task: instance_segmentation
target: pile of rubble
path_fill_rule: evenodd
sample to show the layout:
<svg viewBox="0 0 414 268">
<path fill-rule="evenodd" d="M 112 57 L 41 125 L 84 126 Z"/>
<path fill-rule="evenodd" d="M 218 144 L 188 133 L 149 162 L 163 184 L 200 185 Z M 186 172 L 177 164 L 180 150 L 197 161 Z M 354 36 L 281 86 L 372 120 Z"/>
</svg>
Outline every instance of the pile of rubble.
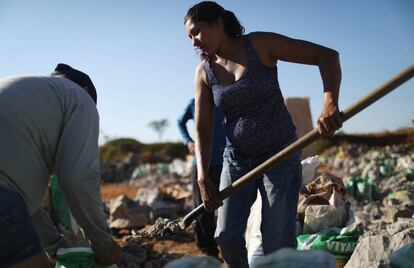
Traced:
<svg viewBox="0 0 414 268">
<path fill-rule="evenodd" d="M 339 146 L 335 146 L 324 152 L 320 160 L 330 171 L 343 179 L 356 219 L 361 235 L 356 248 L 350 259 L 345 267 L 387 267 L 391 254 L 406 245 L 414 242 L 414 151 L 412 145 L 397 145 L 381 147 L 369 147 L 365 145 L 353 144 L 346 144 Z"/>
<path fill-rule="evenodd" d="M 130 181 L 141 180 L 151 180 L 152 183 L 156 182 L 160 183 L 164 181 L 164 179 L 171 177 L 180 178 L 189 176 L 192 164 L 191 160 L 186 161 L 179 159 L 175 159 L 169 163 L 164 162 L 154 163 L 141 163 L 139 156 L 134 153 L 129 153 L 122 161 L 114 163 L 115 162 L 106 162 L 104 161 L 100 164 L 101 180 L 106 183 L 113 183 Z"/>
<path fill-rule="evenodd" d="M 136 229 L 141 228 L 149 224 L 155 223 L 158 218 L 162 218 L 175 219 L 183 215 L 191 210 L 192 195 L 191 192 L 185 184 L 181 180 L 180 184 L 176 183 L 168 183 L 146 186 L 139 186 L 136 196 L 133 200 L 125 195 L 121 195 L 113 199 L 106 203 L 109 227 L 113 229 Z"/>
</svg>

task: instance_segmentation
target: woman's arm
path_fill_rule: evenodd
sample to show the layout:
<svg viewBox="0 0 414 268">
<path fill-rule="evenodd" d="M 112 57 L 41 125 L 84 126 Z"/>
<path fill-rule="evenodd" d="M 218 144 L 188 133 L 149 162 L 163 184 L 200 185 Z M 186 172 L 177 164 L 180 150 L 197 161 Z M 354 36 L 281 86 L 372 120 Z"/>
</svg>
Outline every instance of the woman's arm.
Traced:
<svg viewBox="0 0 414 268">
<path fill-rule="evenodd" d="M 197 162 L 198 185 L 199 183 L 201 197 L 207 210 L 211 211 L 223 204 L 219 197 L 217 187 L 210 179 L 208 175 L 209 164 L 211 152 L 213 125 L 213 98 L 211 89 L 208 84 L 207 77 L 204 67 L 204 62 L 201 62 L 197 68 L 195 76 L 195 154 Z"/>
<path fill-rule="evenodd" d="M 341 70 L 338 52 L 332 49 L 306 41 L 294 39 L 274 33 L 257 32 L 251 34 L 252 42 L 259 56 L 264 64 L 269 67 L 274 66 L 279 60 L 302 64 L 315 65 L 319 67 L 324 89 L 324 106 L 321 115 L 319 116 L 318 123 L 319 130 L 322 135 L 332 135 L 334 131 L 342 126 L 342 122 L 339 111 L 338 104 L 339 93 L 341 78 Z"/>
</svg>

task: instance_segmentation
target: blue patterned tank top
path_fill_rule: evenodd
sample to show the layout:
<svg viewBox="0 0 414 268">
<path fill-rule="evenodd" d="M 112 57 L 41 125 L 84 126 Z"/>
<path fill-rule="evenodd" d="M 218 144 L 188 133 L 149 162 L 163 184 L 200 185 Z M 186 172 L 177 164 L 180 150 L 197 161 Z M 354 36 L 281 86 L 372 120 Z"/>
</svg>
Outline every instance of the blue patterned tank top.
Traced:
<svg viewBox="0 0 414 268">
<path fill-rule="evenodd" d="M 223 112 L 225 118 L 224 125 L 227 141 L 227 146 L 233 147 L 238 154 L 251 157 L 257 157 L 275 151 L 283 150 L 282 146 L 294 137 L 296 129 L 287 110 L 279 85 L 277 75 L 277 67 L 270 68 L 264 65 L 251 44 L 248 34 L 243 36 L 245 50 L 247 61 L 247 69 L 245 74 L 238 80 L 231 84 L 227 85 L 220 84 L 213 73 L 208 59 L 206 62 L 205 67 L 211 88 L 213 92 L 214 102 L 219 109 Z"/>
</svg>

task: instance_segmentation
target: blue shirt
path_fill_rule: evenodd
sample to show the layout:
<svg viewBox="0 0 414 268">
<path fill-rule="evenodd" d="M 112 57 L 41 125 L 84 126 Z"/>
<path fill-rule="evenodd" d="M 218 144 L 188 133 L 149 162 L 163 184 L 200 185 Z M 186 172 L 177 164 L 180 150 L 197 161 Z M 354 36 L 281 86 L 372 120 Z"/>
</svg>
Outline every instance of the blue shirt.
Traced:
<svg viewBox="0 0 414 268">
<path fill-rule="evenodd" d="M 222 165 L 223 159 L 223 151 L 225 146 L 226 140 L 223 125 L 224 118 L 220 110 L 214 105 L 214 124 L 212 142 L 212 147 L 210 165 Z M 188 142 L 193 140 L 189 134 L 188 130 L 186 125 L 189 120 L 194 120 L 195 114 L 195 101 L 193 97 L 189 102 L 181 116 L 178 119 L 178 127 L 183 139 L 184 144 L 187 144 Z"/>
</svg>

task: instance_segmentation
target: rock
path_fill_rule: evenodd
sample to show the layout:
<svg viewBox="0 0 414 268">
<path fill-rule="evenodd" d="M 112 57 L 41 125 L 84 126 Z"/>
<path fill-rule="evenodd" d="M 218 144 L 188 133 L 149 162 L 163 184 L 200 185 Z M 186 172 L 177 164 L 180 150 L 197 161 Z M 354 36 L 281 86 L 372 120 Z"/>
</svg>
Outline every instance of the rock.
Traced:
<svg viewBox="0 0 414 268">
<path fill-rule="evenodd" d="M 333 256 L 327 252 L 320 250 L 316 250 L 298 251 L 294 249 L 288 248 L 283 248 L 273 253 L 259 258 L 250 266 L 257 268 L 269 268 L 273 267 L 284 268 L 336 268 L 335 260 Z"/>
<path fill-rule="evenodd" d="M 382 235 L 368 236 L 361 239 L 354 251 L 354 252 L 345 267 L 346 268 L 362 267 L 366 268 L 389 267 L 389 258 L 391 254 L 395 251 L 408 244 L 414 242 L 414 229 L 412 228 L 399 232 L 392 236 Z"/>
<path fill-rule="evenodd" d="M 410 243 L 413 243 L 414 241 L 414 228 L 410 228 L 399 232 L 392 236 L 390 247 L 392 249 L 392 253 L 393 252 Z"/>
<path fill-rule="evenodd" d="M 183 210 L 184 200 L 177 201 L 172 201 L 165 196 L 158 188 L 148 189 L 150 188 L 140 188 L 137 193 L 135 200 L 136 200 L 142 205 L 148 206 L 151 210 L 151 222 L 157 218 L 161 217 L 166 218 L 177 218 L 178 211 Z"/>
<path fill-rule="evenodd" d="M 173 220 L 173 221 L 166 219 L 161 218 L 157 218 L 157 219 L 154 224 L 155 225 L 149 225 L 146 227 L 140 230 L 133 230 L 133 233 L 134 237 L 145 238 L 150 238 L 165 237 L 176 234 L 181 231 L 180 225 L 178 220 Z"/>
<path fill-rule="evenodd" d="M 201 257 L 187 257 L 169 262 L 163 267 L 166 268 L 219 268 L 221 267 L 221 263 L 216 259 L 212 257 L 208 256 L 203 256 Z"/>
<path fill-rule="evenodd" d="M 149 211 L 147 207 L 140 206 L 138 202 L 133 201 L 126 196 L 122 195 L 110 201 L 109 206 L 110 216 L 109 220 L 111 228 L 137 228 L 145 226 L 149 221 Z"/>
<path fill-rule="evenodd" d="M 145 241 L 136 239 L 131 237 L 122 241 L 127 244 L 122 248 L 123 253 L 122 260 L 120 264 L 118 264 L 118 268 L 139 267 L 137 268 L 145 267 L 161 268 L 166 262 L 158 253 L 154 251 L 153 247 L 154 245 Z"/>
<path fill-rule="evenodd" d="M 374 236 L 369 236 L 362 239 L 358 244 L 353 253 L 351 257 L 345 266 L 345 268 L 350 268 L 361 267 L 368 268 L 387 267 L 382 265 L 388 264 L 386 263 L 390 253 L 388 248 L 389 242 L 389 238 L 381 235 Z"/>
<path fill-rule="evenodd" d="M 152 207 L 154 203 L 155 202 L 163 198 L 162 194 L 158 188 L 141 188 L 139 189 L 138 190 L 135 199 L 137 201 L 142 205 L 147 205 L 145 206 Z"/>
<path fill-rule="evenodd" d="M 388 206 L 388 207 L 383 208 L 384 215 L 382 218 L 383 221 L 388 223 L 392 223 L 397 221 L 398 218 L 410 218 L 413 216 L 414 212 L 414 211 L 408 208 L 401 208 Z"/>
<path fill-rule="evenodd" d="M 374 202 L 368 203 L 368 204 L 364 206 L 363 211 L 364 211 L 369 215 L 371 219 L 379 219 L 382 217 L 383 213 L 380 208 L 381 208 L 381 202 L 377 201 L 372 201 Z"/>
<path fill-rule="evenodd" d="M 132 228 L 136 227 L 133 221 L 132 221 L 128 219 L 123 219 L 119 218 L 115 220 L 114 220 L 109 223 L 109 228 L 114 229 L 121 229 Z"/>
</svg>

